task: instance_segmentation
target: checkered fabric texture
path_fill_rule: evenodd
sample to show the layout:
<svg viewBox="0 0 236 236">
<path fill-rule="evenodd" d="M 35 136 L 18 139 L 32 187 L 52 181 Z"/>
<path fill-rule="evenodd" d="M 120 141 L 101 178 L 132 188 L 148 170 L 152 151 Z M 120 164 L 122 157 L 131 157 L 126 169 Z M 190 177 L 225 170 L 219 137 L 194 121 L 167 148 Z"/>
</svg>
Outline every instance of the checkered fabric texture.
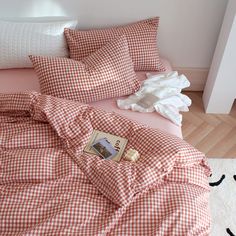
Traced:
<svg viewBox="0 0 236 236">
<path fill-rule="evenodd" d="M 132 94 L 138 90 L 140 86 L 140 83 L 137 79 L 133 67 L 132 61 L 129 54 L 128 45 L 125 36 L 122 36 L 110 42 L 86 58 L 79 62 L 68 58 L 35 56 L 29 56 L 32 62 L 39 79 L 41 91 L 44 94 L 50 95 L 71 100 L 75 100 L 80 102 L 87 103 L 104 99 L 109 98 Z"/>
<path fill-rule="evenodd" d="M 141 235 L 149 236 L 156 235 L 209 235 L 210 223 L 208 202 L 209 198 L 209 189 L 207 177 L 210 171 L 203 154 L 195 149 L 184 141 L 176 137 L 134 122 L 122 116 L 112 113 L 108 113 L 85 104 L 35 93 L 10 94 L 0 94 L 0 220 L 0 235 Z M 94 155 L 83 153 L 83 149 L 88 141 L 93 129 L 111 133 L 128 139 L 127 150 L 131 148 L 139 151 L 140 157 L 137 162 L 130 162 L 123 159 L 119 163 L 111 161 L 103 160 Z"/>
<path fill-rule="evenodd" d="M 161 62 L 159 55 L 157 44 L 157 33 L 159 22 L 159 17 L 149 19 L 130 24 L 123 26 L 104 29 L 97 29 L 85 31 L 78 30 L 74 30 L 66 28 L 64 32 L 69 47 L 70 53 L 70 57 L 78 61 L 100 48 L 106 43 L 121 35 L 125 35 L 128 41 L 129 51 L 136 71 L 165 71 L 165 68 Z"/>
</svg>

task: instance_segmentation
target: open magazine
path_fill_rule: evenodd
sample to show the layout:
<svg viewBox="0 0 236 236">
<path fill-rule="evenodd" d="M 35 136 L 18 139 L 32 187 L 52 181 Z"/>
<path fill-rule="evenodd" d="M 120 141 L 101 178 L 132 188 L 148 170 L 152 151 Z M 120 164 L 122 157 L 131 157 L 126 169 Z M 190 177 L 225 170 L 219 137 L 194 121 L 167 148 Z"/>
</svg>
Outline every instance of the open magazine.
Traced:
<svg viewBox="0 0 236 236">
<path fill-rule="evenodd" d="M 93 149 L 98 153 L 98 155 L 105 159 L 111 159 L 115 156 L 116 156 L 118 152 L 116 150 L 106 138 L 101 138 L 103 139 L 100 139 L 96 141 L 92 144 Z"/>
<path fill-rule="evenodd" d="M 84 150 L 86 152 L 92 154 L 98 155 L 105 159 L 111 159 L 115 161 L 120 161 L 121 158 L 123 154 L 128 141 L 128 139 L 121 137 L 108 133 L 103 132 L 98 130 L 94 130 L 91 136 L 89 141 Z"/>
</svg>

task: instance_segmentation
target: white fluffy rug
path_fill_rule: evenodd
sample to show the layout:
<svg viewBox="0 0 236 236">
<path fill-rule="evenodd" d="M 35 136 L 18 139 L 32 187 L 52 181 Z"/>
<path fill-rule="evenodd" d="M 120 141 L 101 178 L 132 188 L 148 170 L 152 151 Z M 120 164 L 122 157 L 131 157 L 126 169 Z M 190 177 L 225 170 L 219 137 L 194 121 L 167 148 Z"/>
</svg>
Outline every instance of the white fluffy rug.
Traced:
<svg viewBox="0 0 236 236">
<path fill-rule="evenodd" d="M 212 175 L 209 180 L 210 186 L 211 186 L 210 203 L 212 219 L 212 223 L 211 236 L 236 236 L 236 159 L 225 159 L 219 158 L 217 159 L 207 159 L 210 165 L 212 170 Z"/>
</svg>

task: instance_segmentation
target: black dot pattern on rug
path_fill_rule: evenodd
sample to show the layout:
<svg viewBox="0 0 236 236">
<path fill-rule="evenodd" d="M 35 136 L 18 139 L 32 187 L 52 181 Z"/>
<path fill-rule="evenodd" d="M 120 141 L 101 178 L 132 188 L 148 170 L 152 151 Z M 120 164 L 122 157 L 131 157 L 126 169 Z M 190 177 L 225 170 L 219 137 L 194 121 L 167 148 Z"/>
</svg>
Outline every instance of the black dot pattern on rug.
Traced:
<svg viewBox="0 0 236 236">
<path fill-rule="evenodd" d="M 234 235 L 228 227 L 226 230 L 226 232 L 231 236 L 235 236 L 235 233 Z"/>
<path fill-rule="evenodd" d="M 236 175 L 233 176 L 233 177 L 236 182 Z"/>
<path fill-rule="evenodd" d="M 210 186 L 212 187 L 217 186 L 221 184 L 225 177 L 225 175 L 221 175 L 223 176 L 219 179 L 221 180 L 217 180 L 219 181 L 209 183 Z"/>
</svg>

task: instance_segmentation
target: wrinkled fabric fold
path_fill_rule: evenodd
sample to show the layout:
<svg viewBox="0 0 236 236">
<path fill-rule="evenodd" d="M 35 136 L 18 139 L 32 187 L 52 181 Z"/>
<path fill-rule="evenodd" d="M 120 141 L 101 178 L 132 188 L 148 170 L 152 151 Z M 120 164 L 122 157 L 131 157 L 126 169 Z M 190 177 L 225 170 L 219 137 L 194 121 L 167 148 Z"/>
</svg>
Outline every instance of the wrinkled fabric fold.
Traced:
<svg viewBox="0 0 236 236">
<path fill-rule="evenodd" d="M 117 102 L 118 107 L 122 109 L 130 109 L 134 111 L 145 112 L 157 112 L 177 125 L 181 126 L 182 122 L 182 116 L 179 112 L 186 112 L 190 109 L 187 108 L 191 105 L 191 101 L 189 97 L 181 93 L 182 89 L 189 87 L 190 83 L 184 75 L 180 75 L 175 71 L 172 72 L 154 75 L 147 73 L 147 80 L 144 81 L 139 91 L 125 99 L 118 99 Z M 157 97 L 157 101 L 153 102 L 149 108 L 144 108 L 137 103 L 148 94 L 151 94 Z"/>
</svg>

